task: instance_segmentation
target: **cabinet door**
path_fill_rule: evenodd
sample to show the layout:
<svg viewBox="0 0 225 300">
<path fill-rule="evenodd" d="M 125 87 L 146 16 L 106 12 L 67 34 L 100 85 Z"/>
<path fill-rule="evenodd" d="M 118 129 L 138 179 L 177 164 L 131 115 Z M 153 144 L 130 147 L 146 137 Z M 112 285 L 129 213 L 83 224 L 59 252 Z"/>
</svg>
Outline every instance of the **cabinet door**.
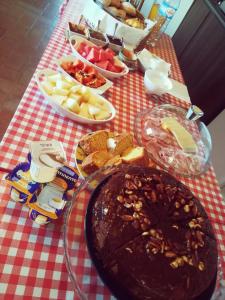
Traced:
<svg viewBox="0 0 225 300">
<path fill-rule="evenodd" d="M 173 39 L 174 47 L 175 47 L 178 58 L 179 59 L 186 48 L 194 36 L 196 32 L 207 17 L 209 13 L 209 9 L 204 4 L 203 0 L 197 0 L 199 1 L 194 1 L 186 16 L 182 22 L 174 35 L 172 39 Z"/>
<path fill-rule="evenodd" d="M 213 120 L 225 107 L 225 102 L 224 98 L 225 92 L 225 30 L 216 17 L 202 2 L 203 11 L 209 10 L 205 13 L 201 21 L 197 20 L 197 16 L 195 12 L 192 11 L 198 3 L 203 1 L 196 1 L 192 7 L 190 12 L 186 17 L 184 22 L 189 30 L 187 30 L 188 42 L 186 41 L 185 46 L 180 45 L 180 40 L 186 36 L 186 31 L 181 30 L 181 27 L 179 33 L 177 32 L 174 42 L 175 48 L 178 54 L 178 58 L 190 95 L 192 102 L 202 108 L 205 114 L 203 119 L 207 124 Z M 195 30 L 193 23 L 198 25 Z M 192 15 L 192 19 L 188 18 Z M 182 34 L 182 38 L 178 37 Z"/>
</svg>

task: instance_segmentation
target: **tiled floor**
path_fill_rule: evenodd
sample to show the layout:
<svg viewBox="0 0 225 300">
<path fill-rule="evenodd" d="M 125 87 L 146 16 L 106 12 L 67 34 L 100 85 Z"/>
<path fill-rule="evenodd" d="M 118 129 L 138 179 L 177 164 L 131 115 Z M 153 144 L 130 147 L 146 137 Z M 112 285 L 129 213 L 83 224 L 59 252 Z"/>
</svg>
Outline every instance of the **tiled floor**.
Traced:
<svg viewBox="0 0 225 300">
<path fill-rule="evenodd" d="M 59 7 L 64 0 L 0 0 L 0 141 L 14 113 L 23 94 L 47 44 L 49 39 L 58 19 L 58 15 Z"/>
</svg>

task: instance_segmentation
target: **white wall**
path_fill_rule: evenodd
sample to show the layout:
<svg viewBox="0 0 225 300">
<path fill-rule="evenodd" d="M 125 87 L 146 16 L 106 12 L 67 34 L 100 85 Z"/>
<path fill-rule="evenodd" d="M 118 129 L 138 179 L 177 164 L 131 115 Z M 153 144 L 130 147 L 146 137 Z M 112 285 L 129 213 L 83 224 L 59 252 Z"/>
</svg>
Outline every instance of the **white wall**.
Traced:
<svg viewBox="0 0 225 300">
<path fill-rule="evenodd" d="M 178 10 L 172 20 L 169 24 L 166 30 L 166 33 L 172 37 L 176 31 L 186 14 L 192 4 L 194 0 L 181 0 L 181 2 Z M 148 16 L 152 5 L 154 1 L 155 0 L 145 0 L 144 4 L 141 11 L 146 18 Z"/>
<path fill-rule="evenodd" d="M 212 162 L 215 169 L 216 175 L 219 182 L 220 186 L 223 186 L 225 183 L 225 133 L 224 135 L 225 129 L 225 110 L 223 110 L 208 126 L 208 128 L 211 134 L 212 140 L 212 145 L 213 149 L 212 154 Z"/>
</svg>

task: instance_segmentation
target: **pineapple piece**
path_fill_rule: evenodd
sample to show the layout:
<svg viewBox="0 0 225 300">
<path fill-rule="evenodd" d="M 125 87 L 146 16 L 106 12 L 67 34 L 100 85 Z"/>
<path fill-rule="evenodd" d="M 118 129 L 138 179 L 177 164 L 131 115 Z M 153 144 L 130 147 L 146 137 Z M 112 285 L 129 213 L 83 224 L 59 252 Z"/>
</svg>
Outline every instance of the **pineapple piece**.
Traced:
<svg viewBox="0 0 225 300">
<path fill-rule="evenodd" d="M 93 105 L 89 104 L 88 105 L 88 110 L 89 114 L 93 116 L 99 113 L 100 111 L 101 113 L 101 109 Z"/>
<path fill-rule="evenodd" d="M 63 105 L 65 107 L 69 110 L 73 112 L 78 114 L 80 111 L 79 100 L 77 99 L 71 98 L 67 98 Z"/>
<path fill-rule="evenodd" d="M 59 104 L 60 105 L 64 104 L 62 103 L 68 98 L 66 96 L 60 95 L 56 95 L 52 96 L 53 100 Z"/>
<path fill-rule="evenodd" d="M 82 88 L 78 85 L 74 85 L 74 86 L 70 88 L 70 93 L 73 94 L 80 94 L 80 89 Z"/>
<path fill-rule="evenodd" d="M 56 81 L 56 88 L 59 89 L 70 89 L 73 85 L 70 83 L 69 83 L 63 79 L 62 80 L 60 79 Z"/>
<path fill-rule="evenodd" d="M 79 115 L 86 118 L 91 119 L 93 119 L 92 115 L 90 115 L 88 107 L 88 104 L 83 102 L 80 106 L 80 110 Z"/>
<path fill-rule="evenodd" d="M 105 120 L 110 118 L 111 114 L 109 111 L 101 110 L 100 112 L 95 115 L 95 119 L 98 120 Z"/>
<path fill-rule="evenodd" d="M 42 83 L 41 81 L 41 85 L 45 92 L 50 96 L 54 93 L 54 89 L 55 89 L 54 85 L 50 82 L 46 80 L 45 79 Z"/>
<path fill-rule="evenodd" d="M 58 95 L 67 96 L 69 92 L 67 89 L 59 89 L 55 87 L 53 90 L 52 95 Z"/>
</svg>

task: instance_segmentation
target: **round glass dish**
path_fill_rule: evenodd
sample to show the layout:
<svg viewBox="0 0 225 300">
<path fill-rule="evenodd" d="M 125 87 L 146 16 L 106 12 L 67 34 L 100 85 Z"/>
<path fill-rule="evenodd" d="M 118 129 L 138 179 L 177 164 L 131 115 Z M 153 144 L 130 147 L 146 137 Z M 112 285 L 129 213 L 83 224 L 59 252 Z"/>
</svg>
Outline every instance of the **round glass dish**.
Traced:
<svg viewBox="0 0 225 300">
<path fill-rule="evenodd" d="M 90 209 L 91 197 L 96 190 L 95 188 L 99 185 L 109 176 L 117 172 L 119 167 L 107 167 L 96 172 L 87 178 L 74 193 L 73 199 L 70 203 L 66 211 L 64 227 L 63 229 L 65 254 L 67 267 L 75 294 L 75 299 L 115 299 L 111 292 L 106 286 L 107 282 L 103 277 L 101 273 L 97 273 L 95 266 L 95 262 L 91 259 L 88 249 L 90 249 L 90 241 L 87 240 L 87 223 L 90 217 Z M 217 287 L 214 294 L 216 295 L 222 291 L 220 282 L 223 275 L 217 272 Z M 221 271 L 221 266 L 219 261 L 218 266 L 218 270 Z M 214 300 L 221 299 L 215 297 Z"/>
<path fill-rule="evenodd" d="M 197 176 L 205 172 L 209 168 L 212 148 L 211 136 L 207 128 L 202 121 L 191 121 L 186 118 L 187 111 L 185 109 L 168 104 L 164 104 L 148 110 L 143 111 L 136 116 L 136 121 L 134 125 L 134 133 L 138 144 L 145 147 L 151 159 L 152 159 L 161 167 L 172 173 L 173 173 L 187 177 Z M 196 151 L 194 152 L 186 152 L 179 146 L 175 137 L 168 130 L 164 130 L 161 125 L 161 120 L 165 117 L 173 117 L 191 134 L 197 146 Z"/>
<path fill-rule="evenodd" d="M 86 178 L 75 192 L 72 200 L 66 210 L 64 229 L 63 231 L 66 262 L 67 268 L 69 273 L 73 288 L 76 294 L 75 299 L 99 299 L 103 299 L 115 300 L 115 298 L 99 276 L 91 259 L 88 251 L 85 233 L 85 221 L 90 198 L 95 189 L 105 178 L 114 173 L 118 169 L 115 167 L 105 167 Z"/>
</svg>

